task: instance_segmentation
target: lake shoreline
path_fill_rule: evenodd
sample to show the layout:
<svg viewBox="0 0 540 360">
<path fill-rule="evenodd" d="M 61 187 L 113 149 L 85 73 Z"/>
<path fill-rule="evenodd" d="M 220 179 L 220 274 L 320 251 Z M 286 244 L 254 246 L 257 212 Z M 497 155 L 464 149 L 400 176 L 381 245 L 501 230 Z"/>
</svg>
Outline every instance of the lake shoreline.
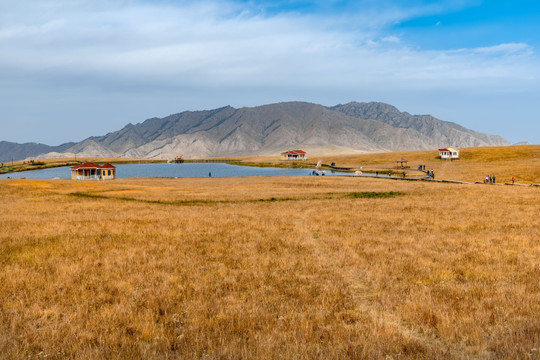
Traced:
<svg viewBox="0 0 540 360">
<path fill-rule="evenodd" d="M 83 160 L 59 161 L 55 159 L 50 159 L 40 160 L 37 165 L 29 162 L 19 162 L 12 165 L 4 165 L 4 167 L 12 168 L 12 171 L 7 171 L 0 169 L 0 175 L 29 171 L 48 169 L 69 166 L 74 166 L 82 164 L 86 162 L 109 163 L 114 165 L 137 164 L 170 163 L 170 160 L 157 159 L 125 159 L 93 158 L 86 158 Z M 308 169 L 315 168 L 316 164 L 304 162 L 279 162 L 275 163 L 271 162 L 261 162 L 245 161 L 236 159 L 218 158 L 213 159 L 184 159 L 182 163 L 221 163 L 238 166 L 283 168 L 285 169 L 290 168 Z M 344 172 L 354 172 L 355 170 L 349 167 L 337 167 L 326 164 L 322 164 L 322 169 L 326 170 Z"/>
<path fill-rule="evenodd" d="M 115 163 L 117 169 L 115 177 L 120 179 L 133 177 L 138 178 L 146 177 L 152 178 L 219 177 L 269 176 L 293 176 L 326 175 L 330 176 L 337 175 L 351 176 L 353 173 L 326 169 L 322 172 L 316 172 L 314 168 L 310 166 L 298 167 L 253 166 L 249 166 L 239 162 L 191 161 L 180 164 L 162 162 L 125 162 L 122 164 Z M 1 174 L 0 179 L 4 179 L 8 178 L 17 179 L 25 178 L 30 179 L 71 179 L 70 165 L 60 163 L 50 167 L 39 169 L 32 169 L 32 171 L 20 171 Z"/>
</svg>

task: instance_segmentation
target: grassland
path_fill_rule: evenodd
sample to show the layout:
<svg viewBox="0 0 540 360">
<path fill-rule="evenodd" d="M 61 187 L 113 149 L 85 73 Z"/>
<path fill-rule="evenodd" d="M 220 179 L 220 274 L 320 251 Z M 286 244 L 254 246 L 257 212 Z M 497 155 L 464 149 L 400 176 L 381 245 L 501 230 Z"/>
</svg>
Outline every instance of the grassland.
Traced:
<svg viewBox="0 0 540 360">
<path fill-rule="evenodd" d="M 250 157 L 240 158 L 241 161 L 254 164 L 267 163 L 284 166 L 288 163 L 292 163 L 298 166 L 305 165 L 312 167 L 321 159 L 325 165 L 334 162 L 338 167 L 348 167 L 354 170 L 360 170 L 373 173 L 377 171 L 385 173 L 393 171 L 397 174 L 401 173 L 402 169 L 396 169 L 396 160 L 403 157 L 408 160 L 410 169 L 406 169 L 407 176 L 413 177 L 423 174 L 415 170 L 419 164 L 425 165 L 426 169 L 433 169 L 437 179 L 443 179 L 473 182 L 483 181 L 486 175 L 496 175 L 499 183 L 510 182 L 513 176 L 517 183 L 529 184 L 540 182 L 540 145 L 519 145 L 521 146 L 460 148 L 460 159 L 455 161 L 440 160 L 438 151 L 412 151 L 343 155 L 309 155 L 309 160 L 301 162 L 280 161 L 278 157 Z"/>
<path fill-rule="evenodd" d="M 346 177 L 160 179 L 123 179 L 107 182 L 80 182 L 64 180 L 0 180 L 0 359 L 40 358 L 249 359 L 302 359 L 385 358 L 391 359 L 538 358 L 540 349 L 540 188 L 532 187 L 449 184 Z"/>
</svg>

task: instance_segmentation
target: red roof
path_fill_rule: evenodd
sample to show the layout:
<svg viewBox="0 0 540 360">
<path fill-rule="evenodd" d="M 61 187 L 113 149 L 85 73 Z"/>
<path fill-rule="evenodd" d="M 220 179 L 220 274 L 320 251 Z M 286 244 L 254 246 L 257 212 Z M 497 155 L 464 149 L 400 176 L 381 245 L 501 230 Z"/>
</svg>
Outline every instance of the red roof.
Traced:
<svg viewBox="0 0 540 360">
<path fill-rule="evenodd" d="M 449 147 L 440 149 L 437 150 L 442 151 L 456 152 L 460 150 L 454 148 L 450 146 Z"/>
<path fill-rule="evenodd" d="M 85 169 L 115 169 L 115 166 L 114 166 L 109 163 L 104 164 L 106 165 L 99 165 L 89 162 L 71 167 L 72 170 Z"/>
<path fill-rule="evenodd" d="M 281 153 L 281 155 L 289 154 L 292 155 L 297 155 L 306 154 L 306 152 L 302 150 L 293 150 L 289 151 Z"/>
<path fill-rule="evenodd" d="M 103 169 L 115 169 L 116 167 L 109 163 L 107 163 L 103 165 L 100 167 Z"/>
</svg>

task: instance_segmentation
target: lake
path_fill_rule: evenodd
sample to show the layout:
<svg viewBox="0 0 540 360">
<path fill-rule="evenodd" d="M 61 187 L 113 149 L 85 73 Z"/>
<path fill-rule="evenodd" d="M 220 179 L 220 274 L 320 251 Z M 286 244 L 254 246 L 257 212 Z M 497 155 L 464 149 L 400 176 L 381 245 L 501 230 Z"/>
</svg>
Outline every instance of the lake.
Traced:
<svg viewBox="0 0 540 360">
<path fill-rule="evenodd" d="M 172 178 L 191 177 L 209 177 L 209 173 L 213 177 L 233 177 L 256 176 L 310 176 L 314 169 L 258 167 L 231 165 L 223 163 L 191 163 L 175 164 L 159 163 L 157 164 L 123 164 L 115 165 L 117 168 L 117 178 L 144 177 L 168 177 Z M 70 167 L 58 167 L 56 168 L 9 173 L 0 175 L 0 179 L 13 178 L 42 179 L 52 179 L 56 178 L 65 179 L 71 179 Z M 325 171 L 325 175 L 343 175 L 350 176 L 354 173 L 341 172 Z"/>
</svg>

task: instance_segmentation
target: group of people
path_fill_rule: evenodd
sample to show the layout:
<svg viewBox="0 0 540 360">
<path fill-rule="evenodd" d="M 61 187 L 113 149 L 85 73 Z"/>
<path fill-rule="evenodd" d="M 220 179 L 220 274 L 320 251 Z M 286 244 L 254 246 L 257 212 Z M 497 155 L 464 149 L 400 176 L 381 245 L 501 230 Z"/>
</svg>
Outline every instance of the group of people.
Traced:
<svg viewBox="0 0 540 360">
<path fill-rule="evenodd" d="M 489 184 L 495 184 L 496 180 L 496 176 L 494 175 L 486 175 L 484 182 L 484 183 Z"/>
<path fill-rule="evenodd" d="M 424 165 L 418 165 L 417 169 L 419 170 L 417 171 L 422 171 L 426 172 L 426 173 L 430 179 L 434 180 L 435 178 L 434 173 L 432 169 L 426 171 L 426 166 Z"/>
</svg>

